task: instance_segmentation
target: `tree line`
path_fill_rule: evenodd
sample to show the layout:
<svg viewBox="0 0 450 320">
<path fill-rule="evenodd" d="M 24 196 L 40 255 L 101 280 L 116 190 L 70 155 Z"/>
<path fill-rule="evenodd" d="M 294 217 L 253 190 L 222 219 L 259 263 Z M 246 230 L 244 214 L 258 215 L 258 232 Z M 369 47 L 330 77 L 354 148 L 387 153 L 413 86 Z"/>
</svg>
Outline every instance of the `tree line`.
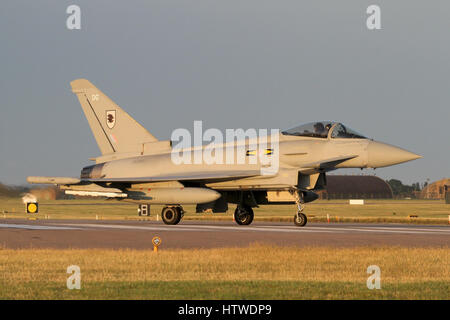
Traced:
<svg viewBox="0 0 450 320">
<path fill-rule="evenodd" d="M 30 189 L 26 187 L 22 186 L 10 186 L 0 183 L 0 196 L 7 197 L 18 197 L 25 193 L 29 192 Z"/>
<path fill-rule="evenodd" d="M 394 197 L 415 197 L 415 192 L 419 192 L 429 184 L 426 182 L 421 185 L 419 182 L 414 183 L 411 185 L 407 185 L 403 184 L 400 180 L 396 179 L 389 179 L 391 180 L 386 180 L 386 181 L 390 186 L 393 192 Z"/>
</svg>

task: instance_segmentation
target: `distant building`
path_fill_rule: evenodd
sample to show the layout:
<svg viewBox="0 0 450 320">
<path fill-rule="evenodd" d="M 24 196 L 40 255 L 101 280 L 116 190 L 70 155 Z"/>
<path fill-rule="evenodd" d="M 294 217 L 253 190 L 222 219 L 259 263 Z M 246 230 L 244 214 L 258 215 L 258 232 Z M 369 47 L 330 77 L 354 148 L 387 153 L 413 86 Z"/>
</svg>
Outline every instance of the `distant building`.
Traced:
<svg viewBox="0 0 450 320">
<path fill-rule="evenodd" d="M 445 197 L 445 185 L 450 186 L 450 179 L 444 179 L 437 181 L 430 184 L 423 188 L 421 192 L 420 197 L 424 199 L 444 199 Z"/>
<path fill-rule="evenodd" d="M 389 199 L 393 198 L 393 193 L 391 188 L 387 182 L 380 178 L 375 176 L 363 175 L 327 175 L 327 185 L 326 189 L 318 192 L 320 198 L 323 199 Z"/>
</svg>

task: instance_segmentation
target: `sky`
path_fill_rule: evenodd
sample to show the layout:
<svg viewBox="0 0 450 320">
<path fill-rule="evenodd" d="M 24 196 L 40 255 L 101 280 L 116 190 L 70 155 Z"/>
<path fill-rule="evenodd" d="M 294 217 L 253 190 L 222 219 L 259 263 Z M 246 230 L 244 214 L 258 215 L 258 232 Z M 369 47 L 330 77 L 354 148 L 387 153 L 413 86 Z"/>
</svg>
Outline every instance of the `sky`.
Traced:
<svg viewBox="0 0 450 320">
<path fill-rule="evenodd" d="M 38 1 L 2 0 L 0 4 L 0 183 L 25 184 L 28 175 L 59 176 L 79 176 L 81 167 L 92 164 L 88 159 L 100 153 L 75 95 L 71 92 L 69 82 L 78 78 L 87 78 L 161 140 L 169 139 L 173 130 L 179 128 L 192 129 L 194 120 L 203 120 L 203 128 L 286 128 L 317 120 L 337 120 L 373 139 L 392 144 L 422 155 L 421 159 L 387 168 L 361 171 L 387 179 L 396 178 L 406 183 L 432 181 L 450 177 L 450 2 L 446 1 L 382 1 L 355 1 L 239 0 L 214 1 L 206 0 L 79 1 L 43 0 Z M 81 10 L 81 30 L 70 30 L 66 28 L 67 6 L 77 4 Z M 366 25 L 367 6 L 377 4 L 381 10 L 381 30 L 369 30 Z M 340 170 L 335 173 L 362 173 Z"/>
</svg>

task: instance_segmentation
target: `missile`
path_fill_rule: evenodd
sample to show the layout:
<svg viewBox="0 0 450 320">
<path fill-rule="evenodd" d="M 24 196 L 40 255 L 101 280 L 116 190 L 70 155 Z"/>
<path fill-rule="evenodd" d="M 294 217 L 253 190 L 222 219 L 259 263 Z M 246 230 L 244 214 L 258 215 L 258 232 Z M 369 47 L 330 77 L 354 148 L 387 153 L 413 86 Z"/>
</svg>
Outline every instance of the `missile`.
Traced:
<svg viewBox="0 0 450 320">
<path fill-rule="evenodd" d="M 111 192 L 104 192 L 92 191 L 72 190 L 65 190 L 65 193 L 71 195 L 86 196 L 95 197 L 99 197 L 118 198 L 123 198 L 127 197 L 127 194 L 123 193 Z"/>
<path fill-rule="evenodd" d="M 220 193 L 214 190 L 206 188 L 187 187 L 187 188 L 181 187 L 183 188 L 149 188 L 129 189 L 125 192 L 129 195 L 125 200 L 132 200 L 136 202 L 144 201 L 149 204 L 198 204 L 211 202 L 216 200 L 221 197 Z"/>
</svg>

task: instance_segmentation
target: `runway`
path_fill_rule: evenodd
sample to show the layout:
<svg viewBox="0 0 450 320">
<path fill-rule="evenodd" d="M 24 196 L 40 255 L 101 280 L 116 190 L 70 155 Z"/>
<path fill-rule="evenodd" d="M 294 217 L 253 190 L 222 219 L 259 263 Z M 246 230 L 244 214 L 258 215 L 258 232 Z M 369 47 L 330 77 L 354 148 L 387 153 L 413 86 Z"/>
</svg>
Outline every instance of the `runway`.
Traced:
<svg viewBox="0 0 450 320">
<path fill-rule="evenodd" d="M 161 237 L 162 243 L 161 248 L 203 248 L 226 247 L 244 247 L 254 243 L 268 244 L 282 246 L 332 246 L 341 247 L 364 246 L 404 246 L 409 247 L 450 246 L 450 226 L 411 225 L 393 224 L 339 224 L 311 223 L 304 227 L 297 227 L 290 223 L 256 222 L 249 226 L 239 226 L 232 222 L 212 221 L 182 221 L 179 225 L 170 226 L 154 221 L 123 221 L 113 220 L 107 221 L 85 220 L 41 220 L 31 221 L 23 219 L 0 219 L 0 246 L 7 248 L 125 248 L 144 249 L 152 248 L 151 238 L 155 236 Z"/>
</svg>

